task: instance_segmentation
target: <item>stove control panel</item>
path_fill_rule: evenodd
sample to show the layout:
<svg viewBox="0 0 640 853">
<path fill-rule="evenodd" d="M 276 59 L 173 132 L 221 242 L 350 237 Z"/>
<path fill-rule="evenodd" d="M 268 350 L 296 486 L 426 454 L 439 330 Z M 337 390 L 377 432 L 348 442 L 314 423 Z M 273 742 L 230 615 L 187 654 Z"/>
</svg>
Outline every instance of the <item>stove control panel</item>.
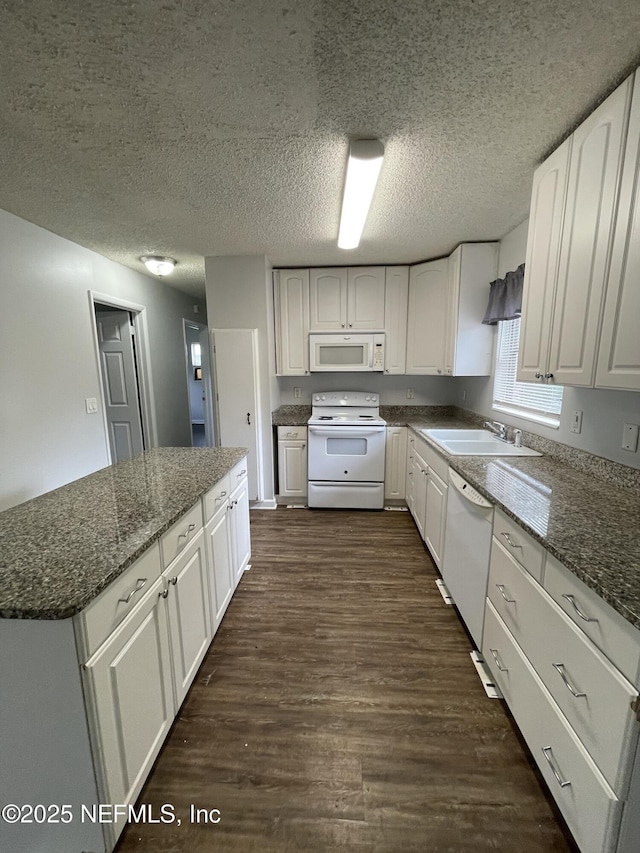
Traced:
<svg viewBox="0 0 640 853">
<path fill-rule="evenodd" d="M 326 393 L 314 393 L 312 396 L 312 403 L 317 406 L 332 406 L 377 407 L 379 404 L 379 395 L 375 393 L 363 392 L 328 392 Z"/>
</svg>

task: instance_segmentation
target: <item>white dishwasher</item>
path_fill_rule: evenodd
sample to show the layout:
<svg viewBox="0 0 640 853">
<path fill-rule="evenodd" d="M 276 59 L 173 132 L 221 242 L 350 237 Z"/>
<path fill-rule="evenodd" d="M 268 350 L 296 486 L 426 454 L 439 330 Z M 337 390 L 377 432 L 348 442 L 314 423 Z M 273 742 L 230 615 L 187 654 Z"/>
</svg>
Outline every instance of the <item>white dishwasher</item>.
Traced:
<svg viewBox="0 0 640 853">
<path fill-rule="evenodd" d="M 458 474 L 450 468 L 445 540 L 445 550 L 442 574 L 445 584 L 477 647 L 481 648 L 488 578 L 494 506 Z"/>
</svg>

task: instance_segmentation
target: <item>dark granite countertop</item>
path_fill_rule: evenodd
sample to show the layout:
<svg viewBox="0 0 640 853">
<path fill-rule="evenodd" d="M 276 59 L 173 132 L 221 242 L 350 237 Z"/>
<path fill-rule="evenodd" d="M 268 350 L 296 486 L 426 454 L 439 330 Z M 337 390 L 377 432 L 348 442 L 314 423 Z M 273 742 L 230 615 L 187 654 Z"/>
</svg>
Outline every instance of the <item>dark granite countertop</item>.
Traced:
<svg viewBox="0 0 640 853">
<path fill-rule="evenodd" d="M 421 433 L 420 429 L 442 427 L 470 427 L 469 423 L 459 418 L 447 416 L 409 422 L 408 426 L 432 444 L 448 461 L 451 467 L 467 480 L 482 494 L 503 510 L 572 572 L 636 628 L 640 629 L 640 491 L 621 487 L 567 464 L 564 460 L 550 456 L 524 457 L 450 456 Z M 594 458 L 594 467 L 607 461 Z"/>
<path fill-rule="evenodd" d="M 115 464 L 20 505 L 0 513 L 0 618 L 63 619 L 78 613 L 136 559 L 248 453 L 246 448 L 156 448 L 129 460 Z"/>
</svg>

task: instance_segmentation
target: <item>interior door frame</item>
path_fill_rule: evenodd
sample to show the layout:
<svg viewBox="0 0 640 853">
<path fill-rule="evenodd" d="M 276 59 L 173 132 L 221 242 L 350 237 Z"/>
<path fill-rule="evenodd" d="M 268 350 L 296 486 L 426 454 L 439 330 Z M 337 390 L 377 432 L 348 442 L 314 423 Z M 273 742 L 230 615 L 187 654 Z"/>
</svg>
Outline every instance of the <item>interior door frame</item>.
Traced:
<svg viewBox="0 0 640 853">
<path fill-rule="evenodd" d="M 144 450 L 158 446 L 156 414 L 152 379 L 147 314 L 146 306 L 96 291 L 89 290 L 88 295 L 96 365 L 98 371 L 105 444 L 110 465 L 113 461 L 108 435 L 104 391 L 100 362 L 100 356 L 95 308 L 96 303 L 129 312 L 132 316 L 135 333 L 137 374 L 143 433 Z"/>
<path fill-rule="evenodd" d="M 204 406 L 205 430 L 208 430 L 211 436 L 211 442 L 209 446 L 213 447 L 218 446 L 218 425 L 215 413 L 218 407 L 214 405 L 215 388 L 214 383 L 214 367 L 212 353 L 212 346 L 207 325 L 183 317 L 183 332 L 185 355 L 185 363 L 187 383 L 187 393 L 189 393 L 190 371 L 190 358 L 188 350 L 189 346 L 187 339 L 187 327 L 197 327 L 200 333 L 204 333 L 207 339 L 207 371 L 203 370 L 203 380 L 206 384 Z M 203 352 L 203 368 L 205 365 Z"/>
</svg>

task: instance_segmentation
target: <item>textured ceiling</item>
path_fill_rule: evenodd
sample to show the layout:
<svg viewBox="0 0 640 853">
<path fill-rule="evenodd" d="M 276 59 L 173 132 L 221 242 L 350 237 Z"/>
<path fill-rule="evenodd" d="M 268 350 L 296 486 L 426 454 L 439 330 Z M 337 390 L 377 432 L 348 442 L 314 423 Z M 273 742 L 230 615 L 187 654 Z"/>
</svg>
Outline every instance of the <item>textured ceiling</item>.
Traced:
<svg viewBox="0 0 640 853">
<path fill-rule="evenodd" d="M 265 253 L 275 266 L 413 262 L 446 254 L 460 241 L 500 238 L 527 216 L 532 170 L 621 79 L 640 63 L 640 2 L 633 0 L 475 0 L 167 0 L 2 0 L 2 49 L 0 59 L 0 207 L 140 271 L 139 255 L 158 253 L 180 261 L 169 283 L 196 294 L 204 294 L 204 255 Z M 386 158 L 360 248 L 347 252 L 337 249 L 336 240 L 348 139 L 376 135 L 386 144 Z"/>
</svg>

